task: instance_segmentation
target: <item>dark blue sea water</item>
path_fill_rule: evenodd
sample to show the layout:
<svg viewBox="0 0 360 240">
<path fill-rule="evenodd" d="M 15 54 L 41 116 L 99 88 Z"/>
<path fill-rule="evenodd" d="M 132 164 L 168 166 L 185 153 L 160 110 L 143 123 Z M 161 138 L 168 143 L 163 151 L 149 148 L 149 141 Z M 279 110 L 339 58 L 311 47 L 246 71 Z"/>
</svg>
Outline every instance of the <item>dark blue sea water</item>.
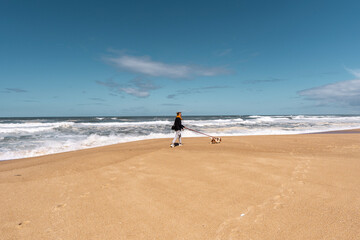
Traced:
<svg viewBox="0 0 360 240">
<path fill-rule="evenodd" d="M 81 149 L 146 139 L 165 138 L 172 138 L 174 134 L 171 128 L 175 116 L 147 117 L 67 117 L 45 118 L 0 118 L 0 160 L 4 160 L 36 156 Z M 227 136 L 283 134 L 294 134 L 360 128 L 360 116 L 348 115 L 289 115 L 267 116 L 238 116 L 183 116 L 183 125 L 216 136 Z M 182 137 L 202 137 L 197 133 L 185 130 Z"/>
</svg>

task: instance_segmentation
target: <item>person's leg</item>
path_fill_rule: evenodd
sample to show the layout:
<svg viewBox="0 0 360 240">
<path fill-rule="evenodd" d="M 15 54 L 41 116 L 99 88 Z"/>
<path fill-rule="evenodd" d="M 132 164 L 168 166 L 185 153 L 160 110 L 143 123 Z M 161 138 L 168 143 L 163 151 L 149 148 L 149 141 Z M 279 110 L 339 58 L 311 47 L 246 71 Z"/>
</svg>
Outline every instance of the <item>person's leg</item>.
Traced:
<svg viewBox="0 0 360 240">
<path fill-rule="evenodd" d="M 172 145 L 174 145 L 177 138 L 178 138 L 179 134 L 180 131 L 176 131 L 174 138 L 172 142 Z"/>
<path fill-rule="evenodd" d="M 179 144 L 182 144 L 181 139 L 181 131 L 179 131 L 178 137 L 179 141 Z"/>
</svg>

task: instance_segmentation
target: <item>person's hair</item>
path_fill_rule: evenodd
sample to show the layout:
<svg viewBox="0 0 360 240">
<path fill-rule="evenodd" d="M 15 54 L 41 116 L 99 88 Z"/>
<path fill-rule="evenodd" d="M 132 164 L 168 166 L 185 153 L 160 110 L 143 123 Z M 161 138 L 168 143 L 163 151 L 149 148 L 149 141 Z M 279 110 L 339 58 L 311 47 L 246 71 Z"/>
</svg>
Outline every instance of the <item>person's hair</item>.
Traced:
<svg viewBox="0 0 360 240">
<path fill-rule="evenodd" d="M 181 114 L 181 112 L 177 112 L 177 116 Z"/>
</svg>

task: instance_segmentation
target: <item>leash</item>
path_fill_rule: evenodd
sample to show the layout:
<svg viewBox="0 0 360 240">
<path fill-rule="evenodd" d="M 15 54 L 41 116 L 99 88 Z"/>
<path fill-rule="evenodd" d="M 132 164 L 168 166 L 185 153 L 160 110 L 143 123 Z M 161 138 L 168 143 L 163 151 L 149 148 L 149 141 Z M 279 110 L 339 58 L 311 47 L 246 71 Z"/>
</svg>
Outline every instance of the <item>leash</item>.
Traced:
<svg viewBox="0 0 360 240">
<path fill-rule="evenodd" d="M 201 134 L 205 135 L 212 138 L 214 137 L 207 134 L 197 131 L 196 130 L 185 127 L 184 128 L 198 133 Z"/>
</svg>

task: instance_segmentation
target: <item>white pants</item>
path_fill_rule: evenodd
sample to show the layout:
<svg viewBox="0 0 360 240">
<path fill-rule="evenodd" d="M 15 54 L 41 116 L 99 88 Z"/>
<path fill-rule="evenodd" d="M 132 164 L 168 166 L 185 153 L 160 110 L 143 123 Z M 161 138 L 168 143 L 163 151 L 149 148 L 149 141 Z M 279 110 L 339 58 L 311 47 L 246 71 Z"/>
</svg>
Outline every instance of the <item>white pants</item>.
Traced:
<svg viewBox="0 0 360 240">
<path fill-rule="evenodd" d="M 180 145 L 181 143 L 181 130 L 177 130 L 179 131 L 176 131 L 175 136 L 172 142 L 173 145 L 178 137 L 179 140 Z"/>
</svg>

